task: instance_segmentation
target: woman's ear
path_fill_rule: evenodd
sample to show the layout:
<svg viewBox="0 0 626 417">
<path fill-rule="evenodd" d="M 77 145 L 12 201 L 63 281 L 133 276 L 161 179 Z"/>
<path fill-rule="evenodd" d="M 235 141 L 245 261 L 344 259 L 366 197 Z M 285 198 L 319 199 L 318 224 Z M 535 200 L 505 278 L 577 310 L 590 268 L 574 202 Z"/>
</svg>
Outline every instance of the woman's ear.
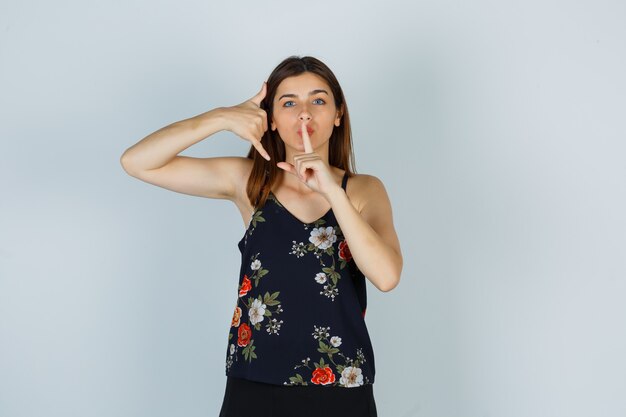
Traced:
<svg viewBox="0 0 626 417">
<path fill-rule="evenodd" d="M 338 109 L 335 120 L 335 126 L 340 126 L 341 116 L 342 118 L 343 112 L 343 105 L 342 107 L 339 111 Z"/>
</svg>

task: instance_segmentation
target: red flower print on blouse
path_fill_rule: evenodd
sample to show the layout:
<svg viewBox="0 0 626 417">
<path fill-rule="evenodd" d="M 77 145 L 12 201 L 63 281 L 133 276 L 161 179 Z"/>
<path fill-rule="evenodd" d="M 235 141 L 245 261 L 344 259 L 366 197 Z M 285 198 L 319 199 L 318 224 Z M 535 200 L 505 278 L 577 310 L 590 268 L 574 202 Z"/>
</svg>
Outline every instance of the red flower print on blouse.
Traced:
<svg viewBox="0 0 626 417">
<path fill-rule="evenodd" d="M 313 371 L 311 381 L 315 384 L 320 385 L 326 385 L 335 382 L 335 376 L 330 367 L 326 366 L 323 368 L 317 368 Z"/>
<path fill-rule="evenodd" d="M 339 243 L 339 256 L 340 258 L 346 260 L 344 261 L 349 261 L 353 258 L 352 257 L 350 250 L 346 241 L 345 240 Z"/>
<path fill-rule="evenodd" d="M 239 328 L 238 331 L 238 338 L 237 342 L 238 346 L 243 347 L 247 346 L 250 341 L 251 337 L 251 330 L 248 324 L 244 323 L 242 323 Z"/>
<path fill-rule="evenodd" d="M 250 279 L 245 275 L 241 286 L 239 290 L 239 297 L 245 296 L 252 287 Z"/>
<path fill-rule="evenodd" d="M 241 308 L 237 306 L 235 309 L 231 324 L 231 327 L 238 327 L 240 324 L 240 320 L 242 313 L 242 312 Z"/>
</svg>

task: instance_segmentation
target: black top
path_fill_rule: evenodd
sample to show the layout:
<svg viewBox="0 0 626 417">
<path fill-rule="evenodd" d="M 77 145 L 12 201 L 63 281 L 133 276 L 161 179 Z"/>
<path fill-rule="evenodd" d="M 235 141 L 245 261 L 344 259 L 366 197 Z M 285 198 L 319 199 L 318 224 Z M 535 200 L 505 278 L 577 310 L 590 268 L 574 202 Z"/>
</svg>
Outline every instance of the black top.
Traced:
<svg viewBox="0 0 626 417">
<path fill-rule="evenodd" d="M 367 305 L 365 278 L 352 258 L 347 244 L 332 210 L 313 223 L 304 223 L 291 214 L 270 191 L 265 205 L 255 210 L 246 231 L 238 244 L 242 257 L 236 305 L 229 332 L 226 356 L 226 375 L 279 385 L 314 385 L 344 387 L 357 387 L 364 384 L 373 384 L 375 371 L 373 349 L 364 319 Z M 341 186 L 345 192 L 348 175 L 346 171 Z"/>
</svg>

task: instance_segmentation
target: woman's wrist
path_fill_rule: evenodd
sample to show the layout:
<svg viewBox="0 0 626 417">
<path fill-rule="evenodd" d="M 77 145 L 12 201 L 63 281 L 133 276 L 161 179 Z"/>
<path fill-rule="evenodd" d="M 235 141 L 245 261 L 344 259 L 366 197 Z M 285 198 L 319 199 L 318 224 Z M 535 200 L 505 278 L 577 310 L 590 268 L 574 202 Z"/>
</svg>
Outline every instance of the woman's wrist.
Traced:
<svg viewBox="0 0 626 417">
<path fill-rule="evenodd" d="M 199 129 L 207 135 L 203 137 L 207 137 L 214 133 L 224 130 L 228 130 L 229 128 L 226 115 L 227 111 L 225 107 L 218 107 L 213 109 L 187 120 L 189 122 L 192 129 Z"/>
</svg>

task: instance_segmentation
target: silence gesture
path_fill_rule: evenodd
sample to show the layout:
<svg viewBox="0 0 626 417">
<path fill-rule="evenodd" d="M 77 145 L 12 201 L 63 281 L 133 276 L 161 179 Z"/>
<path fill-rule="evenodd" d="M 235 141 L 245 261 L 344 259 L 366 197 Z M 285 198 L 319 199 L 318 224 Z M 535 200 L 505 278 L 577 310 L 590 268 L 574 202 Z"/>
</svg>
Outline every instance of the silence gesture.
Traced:
<svg viewBox="0 0 626 417">
<path fill-rule="evenodd" d="M 333 187 L 340 187 L 334 180 L 330 167 L 326 163 L 314 150 L 308 132 L 306 122 L 302 120 L 300 132 L 301 131 L 305 154 L 298 154 L 294 156 L 294 160 L 295 166 L 287 162 L 278 162 L 277 166 L 297 177 L 310 188 L 326 196 L 331 191 Z"/>
</svg>

